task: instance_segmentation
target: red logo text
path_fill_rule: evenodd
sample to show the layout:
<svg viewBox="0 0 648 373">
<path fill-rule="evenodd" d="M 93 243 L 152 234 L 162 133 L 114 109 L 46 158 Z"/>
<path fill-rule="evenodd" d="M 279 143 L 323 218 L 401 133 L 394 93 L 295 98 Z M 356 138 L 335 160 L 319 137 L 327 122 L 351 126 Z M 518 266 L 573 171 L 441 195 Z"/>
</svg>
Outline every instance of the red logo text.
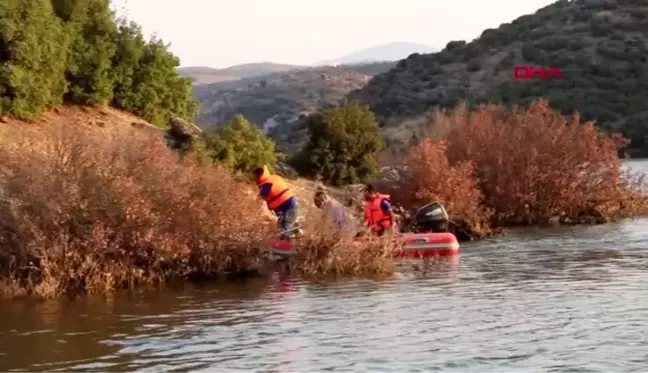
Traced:
<svg viewBox="0 0 648 373">
<path fill-rule="evenodd" d="M 564 77 L 561 71 L 556 67 L 544 67 L 522 66 L 514 66 L 514 77 L 518 80 L 537 79 L 537 78 L 546 80 L 551 79 L 563 79 Z"/>
</svg>

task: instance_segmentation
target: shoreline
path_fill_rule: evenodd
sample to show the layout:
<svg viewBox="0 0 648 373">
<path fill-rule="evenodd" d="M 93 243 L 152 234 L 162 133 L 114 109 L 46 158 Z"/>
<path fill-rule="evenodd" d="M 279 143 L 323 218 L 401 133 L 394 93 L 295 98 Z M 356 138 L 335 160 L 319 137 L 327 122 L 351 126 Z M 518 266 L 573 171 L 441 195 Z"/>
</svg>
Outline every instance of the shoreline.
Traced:
<svg viewBox="0 0 648 373">
<path fill-rule="evenodd" d="M 348 254 L 348 250 L 344 249 L 336 253 L 342 247 L 331 249 L 311 246 L 305 248 L 300 259 L 279 259 L 266 248 L 259 249 L 255 258 L 255 266 L 244 270 L 216 271 L 201 271 L 196 264 L 179 262 L 173 260 L 160 262 L 159 266 L 169 269 L 174 266 L 194 269 L 181 276 L 174 275 L 167 278 L 152 276 L 147 281 L 126 283 L 113 287 L 91 290 L 78 286 L 74 291 L 54 292 L 39 292 L 34 288 L 28 288 L 13 281 L 9 281 L 5 278 L 0 279 L 0 300 L 45 300 L 59 298 L 67 298 L 73 300 L 78 297 L 93 296 L 105 297 L 116 292 L 133 291 L 189 285 L 196 286 L 212 284 L 229 284 L 258 279 L 268 279 L 278 274 L 303 281 L 342 280 L 346 278 L 367 278 L 380 279 L 391 278 L 404 263 L 413 265 L 412 270 L 417 271 L 423 269 L 419 263 L 426 262 L 421 258 L 398 259 L 385 254 L 395 249 L 382 244 L 366 251 L 371 255 L 356 253 L 354 263 L 341 263 L 349 269 L 355 266 L 366 257 L 376 257 L 377 252 L 381 259 L 371 268 L 363 268 L 354 272 L 327 273 L 316 267 L 322 263 L 330 260 L 341 252 Z M 498 235 L 471 241 L 472 243 L 485 242 L 491 239 L 501 239 L 516 231 L 522 232 L 530 230 L 535 232 L 550 231 L 556 228 L 582 227 L 605 224 L 554 224 L 550 225 L 534 224 L 502 227 Z M 646 219 L 648 216 L 635 216 L 621 219 L 606 224 L 622 224 L 626 220 Z M 458 257 L 440 257 L 433 261 L 440 263 L 459 261 Z M 337 246 L 329 242 L 330 247 Z M 348 257 L 341 261 L 350 261 Z M 321 240 L 321 236 L 314 240 Z"/>
<path fill-rule="evenodd" d="M 257 199 L 254 185 L 201 153 L 173 151 L 164 131 L 142 131 L 125 117 L 112 122 L 111 111 L 67 108 L 32 126 L 18 121 L 0 128 L 0 178 L 4 199 L 0 201 L 0 291 L 6 299 L 22 295 L 45 298 L 83 294 L 106 294 L 124 288 L 159 286 L 170 281 L 205 281 L 263 275 L 271 271 L 266 240 L 275 236 L 276 229 L 262 202 Z M 460 112 L 447 115 L 458 120 L 451 145 L 431 139 L 411 148 L 406 159 L 412 171 L 394 186 L 393 206 L 420 206 L 433 201 L 442 201 L 452 220 L 462 225 L 473 241 L 504 234 L 504 227 L 512 227 L 510 216 L 520 217 L 518 223 L 554 222 L 557 211 L 573 220 L 562 219 L 562 223 L 600 223 L 618 218 L 645 214 L 648 198 L 627 199 L 636 195 L 632 177 L 626 186 L 613 143 L 590 125 L 565 124 L 562 117 L 539 104 L 526 113 L 501 113 L 496 106 L 470 115 Z M 306 219 L 304 246 L 288 263 L 292 274 L 305 278 L 390 276 L 394 271 L 393 249 L 401 244 L 384 240 L 368 244 L 338 239 L 314 218 L 319 211 L 311 205 L 317 182 L 294 178 L 288 181 L 303 202 L 300 215 Z M 363 202 L 356 184 L 341 188 L 330 188 L 333 197 L 361 215 Z M 555 140 L 554 148 L 532 157 L 523 149 L 499 140 L 503 136 L 534 139 L 541 137 L 536 147 Z M 539 124 L 523 129 L 509 116 L 524 115 Z M 579 145 L 580 152 L 546 156 Z M 477 145 L 493 153 L 471 153 Z M 497 127 L 503 114 L 510 125 Z M 605 170 L 604 174 L 593 176 L 591 170 Z M 533 161 L 523 174 L 517 170 Z M 375 186 L 380 192 L 390 194 L 390 190 Z M 63 113 L 78 116 L 73 122 Z M 512 134 L 493 132 L 506 129 Z"/>
</svg>

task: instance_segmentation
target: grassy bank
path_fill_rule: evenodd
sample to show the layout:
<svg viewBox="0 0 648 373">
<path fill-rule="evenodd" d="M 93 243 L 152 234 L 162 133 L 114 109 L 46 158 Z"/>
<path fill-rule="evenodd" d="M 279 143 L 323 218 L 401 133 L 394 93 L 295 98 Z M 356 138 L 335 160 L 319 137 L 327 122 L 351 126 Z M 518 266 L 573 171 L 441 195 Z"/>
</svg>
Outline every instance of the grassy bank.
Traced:
<svg viewBox="0 0 648 373">
<path fill-rule="evenodd" d="M 423 139 L 409 150 L 403 158 L 390 160 L 392 164 L 403 165 L 392 179 L 383 182 L 384 189 L 395 192 L 394 199 L 406 206 L 414 206 L 434 200 L 441 200 L 455 220 L 477 237 L 487 236 L 504 226 L 558 223 L 568 224 L 609 222 L 620 218 L 648 214 L 647 197 L 640 191 L 645 189 L 644 175 L 622 171 L 618 152 L 627 142 L 622 138 L 601 132 L 591 123 L 582 123 L 578 115 L 566 116 L 549 108 L 546 102 L 537 101 L 528 109 L 509 110 L 501 106 L 490 105 L 471 111 L 464 107 L 438 112 L 435 119 L 423 129 Z"/>
</svg>

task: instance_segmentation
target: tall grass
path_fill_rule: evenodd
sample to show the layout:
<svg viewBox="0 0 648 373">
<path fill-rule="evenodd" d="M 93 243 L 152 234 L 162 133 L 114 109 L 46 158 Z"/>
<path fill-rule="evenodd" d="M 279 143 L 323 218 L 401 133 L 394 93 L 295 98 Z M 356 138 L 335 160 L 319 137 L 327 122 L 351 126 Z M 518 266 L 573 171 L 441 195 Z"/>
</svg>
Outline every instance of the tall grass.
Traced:
<svg viewBox="0 0 648 373">
<path fill-rule="evenodd" d="M 364 276 L 381 277 L 391 275 L 395 267 L 393 257 L 394 252 L 402 249 L 402 244 L 400 240 L 388 237 L 371 239 L 355 239 L 353 234 L 342 234 L 333 225 L 330 219 L 318 214 L 314 214 L 306 219 L 305 234 L 300 240 L 298 249 L 289 259 L 287 263 L 291 272 L 306 278 L 316 279 L 324 277 L 357 276 Z"/>
<path fill-rule="evenodd" d="M 48 127 L 27 126 L 3 128 L 0 137 L 0 243 L 0 290 L 7 296 L 30 294 L 46 297 L 64 293 L 101 292 L 138 285 L 159 283 L 177 278 L 194 278 L 258 270 L 262 260 L 262 243 L 267 234 L 260 203 L 250 196 L 249 186 L 235 180 L 229 172 L 221 168 L 198 162 L 191 156 L 180 162 L 169 150 L 161 137 L 133 129 L 96 129 L 89 127 L 57 125 Z"/>
</svg>

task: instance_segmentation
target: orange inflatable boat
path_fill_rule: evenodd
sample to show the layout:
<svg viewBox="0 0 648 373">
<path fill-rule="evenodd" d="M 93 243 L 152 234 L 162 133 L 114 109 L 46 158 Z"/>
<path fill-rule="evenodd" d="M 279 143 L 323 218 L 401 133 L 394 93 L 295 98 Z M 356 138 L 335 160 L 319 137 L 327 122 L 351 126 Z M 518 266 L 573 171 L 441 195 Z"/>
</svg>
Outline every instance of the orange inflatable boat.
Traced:
<svg viewBox="0 0 648 373">
<path fill-rule="evenodd" d="M 441 233 L 405 233 L 395 236 L 403 241 L 403 245 L 402 250 L 394 252 L 394 257 L 423 257 L 446 256 L 454 256 L 459 255 L 460 249 L 458 241 L 454 234 L 446 232 Z M 280 240 L 275 240 L 270 242 L 270 246 L 273 253 L 280 255 L 289 255 L 294 254 L 295 249 L 298 245 L 298 241 Z"/>
</svg>

